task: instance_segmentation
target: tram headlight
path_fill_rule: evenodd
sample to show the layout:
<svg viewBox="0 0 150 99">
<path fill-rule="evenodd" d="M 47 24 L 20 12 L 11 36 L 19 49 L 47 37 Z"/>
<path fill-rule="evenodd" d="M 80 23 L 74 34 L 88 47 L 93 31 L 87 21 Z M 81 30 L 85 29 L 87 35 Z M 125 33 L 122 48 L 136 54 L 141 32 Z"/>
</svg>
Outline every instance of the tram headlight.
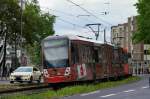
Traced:
<svg viewBox="0 0 150 99">
<path fill-rule="evenodd" d="M 65 71 L 65 75 L 64 73 L 65 76 L 69 76 L 71 71 L 70 67 L 67 67 Z"/>
</svg>

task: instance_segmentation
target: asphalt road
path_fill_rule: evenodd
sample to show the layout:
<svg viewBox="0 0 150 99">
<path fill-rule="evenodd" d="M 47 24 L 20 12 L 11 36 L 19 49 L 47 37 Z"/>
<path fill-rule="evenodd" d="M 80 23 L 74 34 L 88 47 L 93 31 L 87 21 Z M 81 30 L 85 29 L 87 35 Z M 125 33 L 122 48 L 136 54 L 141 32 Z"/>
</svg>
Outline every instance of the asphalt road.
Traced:
<svg viewBox="0 0 150 99">
<path fill-rule="evenodd" d="M 9 84 L 9 80 L 7 80 L 4 78 L 2 79 L 0 79 L 0 84 Z"/>
<path fill-rule="evenodd" d="M 142 75 L 142 80 L 139 81 L 135 83 L 125 85 L 110 89 L 108 89 L 100 90 L 88 93 L 81 94 L 67 97 L 61 98 L 64 99 L 150 99 L 150 89 L 148 85 L 150 84 L 148 84 L 149 80 L 148 82 L 148 77 L 150 77 L 150 75 L 144 75 L 143 77 Z"/>
</svg>

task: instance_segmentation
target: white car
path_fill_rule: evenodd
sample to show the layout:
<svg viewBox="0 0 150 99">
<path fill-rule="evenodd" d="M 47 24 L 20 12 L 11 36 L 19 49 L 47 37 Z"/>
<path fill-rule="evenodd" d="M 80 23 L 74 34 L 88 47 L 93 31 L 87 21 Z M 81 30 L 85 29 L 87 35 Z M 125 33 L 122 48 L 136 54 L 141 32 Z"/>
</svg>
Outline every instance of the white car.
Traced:
<svg viewBox="0 0 150 99">
<path fill-rule="evenodd" d="M 20 83 L 24 82 L 28 82 L 31 83 L 33 81 L 38 81 L 36 82 L 40 83 L 42 74 L 41 73 L 38 69 L 34 67 L 25 66 L 23 67 L 18 67 L 14 72 L 10 74 L 10 83 L 14 83 L 15 81 L 18 82 L 22 82 Z"/>
</svg>

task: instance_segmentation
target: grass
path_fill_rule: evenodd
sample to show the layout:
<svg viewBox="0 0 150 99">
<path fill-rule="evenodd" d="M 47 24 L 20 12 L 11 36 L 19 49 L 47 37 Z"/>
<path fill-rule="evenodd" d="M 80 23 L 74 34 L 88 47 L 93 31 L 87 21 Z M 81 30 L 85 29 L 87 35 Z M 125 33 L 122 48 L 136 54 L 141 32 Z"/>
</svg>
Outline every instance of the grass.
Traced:
<svg viewBox="0 0 150 99">
<path fill-rule="evenodd" d="M 83 85 L 79 85 L 67 87 L 60 89 L 62 90 L 55 91 L 51 90 L 36 94 L 27 95 L 23 93 L 13 95 L 5 96 L 0 96 L 0 99 L 57 99 L 61 97 L 74 95 L 77 94 L 85 93 L 93 91 L 107 88 L 111 88 L 121 85 L 126 84 L 140 80 L 140 78 L 138 77 L 129 77 L 129 78 L 122 80 L 118 81 L 114 81 L 104 82 L 96 84 Z"/>
</svg>

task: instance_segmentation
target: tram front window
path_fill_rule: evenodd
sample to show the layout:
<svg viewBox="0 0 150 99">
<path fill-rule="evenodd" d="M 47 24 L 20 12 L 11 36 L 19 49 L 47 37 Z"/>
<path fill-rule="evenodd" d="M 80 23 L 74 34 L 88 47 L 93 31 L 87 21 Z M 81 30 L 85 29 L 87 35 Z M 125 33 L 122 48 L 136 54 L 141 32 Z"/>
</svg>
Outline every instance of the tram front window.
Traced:
<svg viewBox="0 0 150 99">
<path fill-rule="evenodd" d="M 48 68 L 52 68 L 63 67 L 67 67 L 68 65 L 68 53 L 67 40 L 49 40 L 51 41 L 46 41 L 44 45 L 44 54 L 45 58 L 44 62 L 44 66 Z"/>
</svg>

